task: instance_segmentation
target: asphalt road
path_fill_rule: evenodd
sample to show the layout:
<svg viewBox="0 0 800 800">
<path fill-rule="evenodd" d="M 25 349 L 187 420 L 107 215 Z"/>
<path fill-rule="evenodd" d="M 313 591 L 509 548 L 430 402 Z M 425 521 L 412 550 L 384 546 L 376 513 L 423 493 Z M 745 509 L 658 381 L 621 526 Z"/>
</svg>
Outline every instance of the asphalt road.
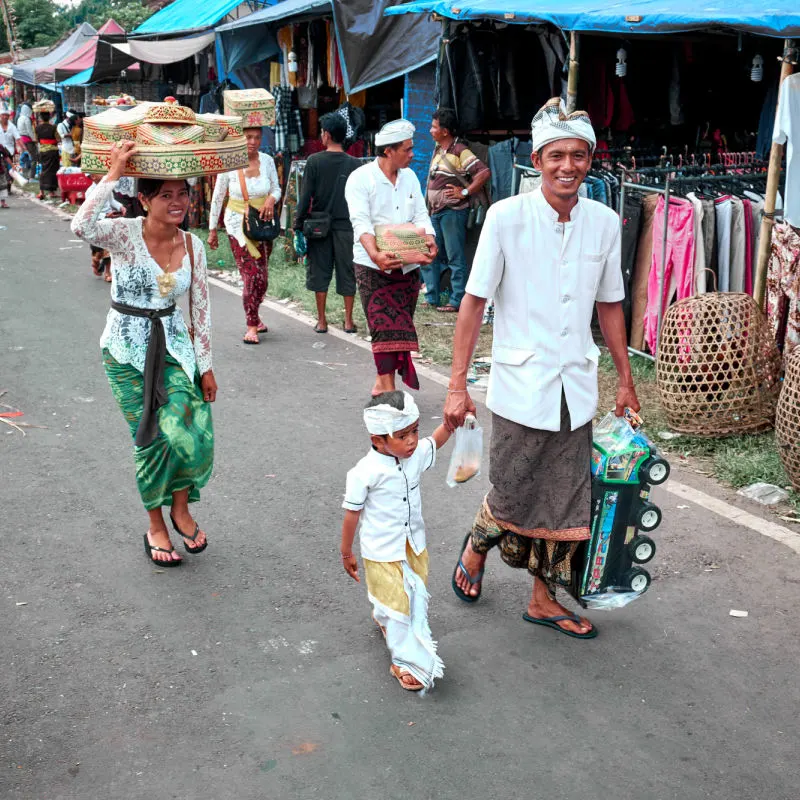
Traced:
<svg viewBox="0 0 800 800">
<path fill-rule="evenodd" d="M 0 582 L 0 798 L 11 800 L 265 799 L 402 800 L 481 798 L 794 800 L 800 780 L 798 761 L 798 555 L 774 541 L 657 491 L 666 519 L 658 532 L 653 584 L 645 597 L 623 610 L 593 614 L 601 636 L 583 643 L 521 620 L 529 589 L 528 577 L 491 558 L 481 602 L 468 608 L 455 598 L 449 584 L 459 545 L 486 488 L 485 477 L 454 490 L 444 484 L 449 448 L 422 486 L 432 565 L 431 626 L 446 665 L 445 677 L 425 699 L 403 692 L 388 673 L 389 659 L 370 615 L 365 589 L 346 578 L 338 559 L 344 474 L 369 447 L 360 412 L 373 379 L 370 354 L 282 316 L 266 315 L 272 332 L 258 348 L 240 344 L 244 320 L 238 297 L 213 289 L 215 373 L 221 390 L 215 408 L 216 472 L 195 511 L 212 543 L 206 552 L 177 570 L 156 571 L 144 558 L 141 537 L 147 525 L 133 478 L 130 437 L 102 373 L 98 341 L 108 304 L 108 287 L 90 274 L 88 248 L 73 241 L 66 221 L 19 199 L 0 215 L 0 341 L 0 387 L 31 423 L 48 426 L 21 434 L 0 429 Z M 419 397 L 424 430 L 437 425 L 444 391 L 427 381 Z M 750 612 L 746 620 L 728 616 L 733 608 Z"/>
</svg>

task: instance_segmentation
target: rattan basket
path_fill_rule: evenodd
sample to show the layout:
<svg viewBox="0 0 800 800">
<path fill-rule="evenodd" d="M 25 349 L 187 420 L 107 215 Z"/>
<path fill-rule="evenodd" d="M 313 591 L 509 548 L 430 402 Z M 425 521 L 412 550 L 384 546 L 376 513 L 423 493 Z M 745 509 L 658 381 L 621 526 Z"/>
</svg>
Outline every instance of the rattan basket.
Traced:
<svg viewBox="0 0 800 800">
<path fill-rule="evenodd" d="M 778 402 L 776 416 L 776 436 L 780 457 L 792 485 L 796 490 L 800 492 L 800 347 L 795 347 L 786 360 L 786 371 L 783 388 Z"/>
<path fill-rule="evenodd" d="M 678 301 L 667 312 L 662 326 L 656 363 L 657 382 L 662 404 L 671 428 L 678 432 L 707 437 L 720 437 L 766 430 L 773 426 L 777 401 L 780 390 L 781 358 L 765 317 L 751 296 L 743 293 L 723 293 L 713 292 Z"/>
</svg>

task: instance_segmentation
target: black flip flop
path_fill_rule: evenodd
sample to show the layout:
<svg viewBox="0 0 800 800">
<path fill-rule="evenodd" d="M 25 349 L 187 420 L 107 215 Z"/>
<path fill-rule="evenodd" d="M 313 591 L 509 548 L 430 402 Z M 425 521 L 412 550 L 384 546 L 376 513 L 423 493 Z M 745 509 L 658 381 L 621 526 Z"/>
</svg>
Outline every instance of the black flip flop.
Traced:
<svg viewBox="0 0 800 800">
<path fill-rule="evenodd" d="M 260 344 L 260 340 L 249 340 L 243 337 L 242 342 L 247 345 L 258 345 Z"/>
<path fill-rule="evenodd" d="M 468 571 L 463 564 L 462 558 L 468 542 L 472 534 L 468 532 L 463 543 L 458 563 L 454 571 L 452 582 L 452 587 L 457 597 L 463 601 L 469 603 L 473 603 L 480 599 L 482 587 L 477 596 L 473 596 L 465 593 L 457 584 L 456 580 L 458 569 L 462 570 L 468 581 L 471 586 L 481 581 L 485 570 L 481 570 L 476 577 L 471 577 Z"/>
<path fill-rule="evenodd" d="M 559 621 L 569 620 L 577 624 L 581 622 L 580 618 L 575 614 L 558 615 L 545 618 L 536 618 L 524 613 L 522 618 L 530 623 L 537 624 L 552 628 L 564 634 L 574 638 L 583 639 L 591 639 L 596 637 L 598 632 L 594 624 L 588 633 L 581 634 L 570 631 L 558 625 Z"/>
<path fill-rule="evenodd" d="M 320 328 L 318 324 L 314 326 L 314 332 L 320 334 L 324 334 L 328 333 L 328 331 L 327 327 L 323 329 L 324 328 Z"/>
<path fill-rule="evenodd" d="M 199 525 L 195 522 L 195 529 L 193 535 L 184 535 L 177 525 L 171 513 L 170 517 L 174 530 L 185 539 L 188 539 L 193 542 L 195 541 L 200 531 Z M 187 552 L 193 554 L 198 554 L 204 550 L 205 550 L 208 545 L 208 538 L 202 546 L 194 548 L 189 547 L 184 540 L 184 546 Z"/>
<path fill-rule="evenodd" d="M 344 328 L 344 332 L 348 334 L 355 334 L 358 332 L 358 328 L 355 326 L 351 328 Z"/>
<path fill-rule="evenodd" d="M 168 560 L 158 560 L 152 557 L 153 551 L 168 553 L 170 554 L 176 551 L 173 546 L 169 550 L 155 546 L 150 544 L 148 538 L 148 533 L 144 533 L 144 545 L 146 556 L 154 565 L 167 568 L 178 567 L 183 563 L 182 560 L 176 560 L 171 558 Z"/>
</svg>

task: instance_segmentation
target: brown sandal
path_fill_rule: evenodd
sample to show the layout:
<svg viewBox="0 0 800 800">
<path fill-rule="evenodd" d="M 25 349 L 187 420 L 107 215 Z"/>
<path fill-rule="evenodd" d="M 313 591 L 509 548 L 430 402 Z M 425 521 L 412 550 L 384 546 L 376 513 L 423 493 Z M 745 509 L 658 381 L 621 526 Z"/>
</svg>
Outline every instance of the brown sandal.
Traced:
<svg viewBox="0 0 800 800">
<path fill-rule="evenodd" d="M 402 669 L 396 665 L 392 664 L 390 668 L 390 674 L 397 679 L 403 689 L 409 691 L 421 691 L 425 686 L 415 678 L 407 671 Z M 412 680 L 414 682 L 411 686 L 405 681 Z"/>
</svg>

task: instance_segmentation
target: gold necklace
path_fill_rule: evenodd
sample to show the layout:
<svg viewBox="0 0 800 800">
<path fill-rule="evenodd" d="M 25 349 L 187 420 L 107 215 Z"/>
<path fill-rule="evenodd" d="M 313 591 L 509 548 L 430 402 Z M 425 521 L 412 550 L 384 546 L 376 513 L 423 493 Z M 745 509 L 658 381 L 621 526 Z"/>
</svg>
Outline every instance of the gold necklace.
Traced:
<svg viewBox="0 0 800 800">
<path fill-rule="evenodd" d="M 162 272 L 156 276 L 157 283 L 161 297 L 168 297 L 174 291 L 177 281 L 174 273 L 170 270 L 172 258 L 176 245 L 178 237 L 177 230 L 172 241 L 172 247 L 168 259 L 166 269 L 159 264 Z M 145 238 L 145 245 L 147 243 Z"/>
</svg>

